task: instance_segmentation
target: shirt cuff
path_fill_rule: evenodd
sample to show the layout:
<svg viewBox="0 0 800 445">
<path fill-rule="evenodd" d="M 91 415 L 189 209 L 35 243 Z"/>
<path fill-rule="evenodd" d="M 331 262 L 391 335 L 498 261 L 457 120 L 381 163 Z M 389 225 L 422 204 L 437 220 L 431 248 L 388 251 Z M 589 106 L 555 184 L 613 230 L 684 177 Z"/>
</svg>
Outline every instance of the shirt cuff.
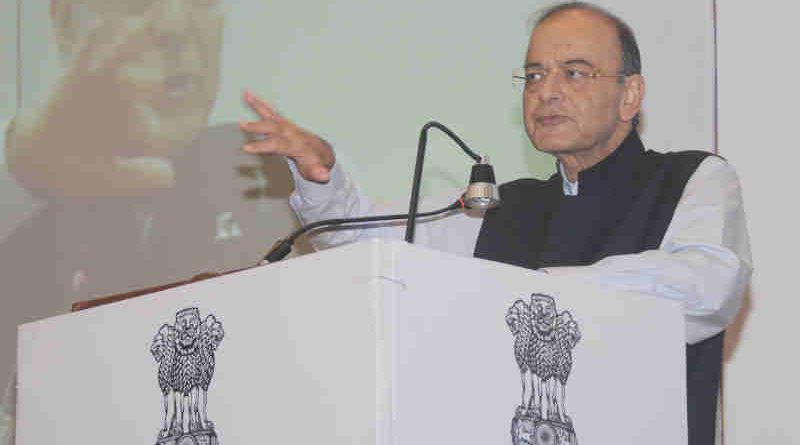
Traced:
<svg viewBox="0 0 800 445">
<path fill-rule="evenodd" d="M 334 164 L 330 171 L 330 176 L 328 182 L 324 183 L 319 183 L 307 180 L 302 177 L 298 171 L 294 161 L 287 158 L 287 163 L 293 178 L 295 189 L 290 199 L 296 203 L 308 206 L 312 206 L 327 202 L 332 199 L 336 192 L 343 189 L 346 183 L 346 175 L 342 170 L 337 160 Z"/>
</svg>

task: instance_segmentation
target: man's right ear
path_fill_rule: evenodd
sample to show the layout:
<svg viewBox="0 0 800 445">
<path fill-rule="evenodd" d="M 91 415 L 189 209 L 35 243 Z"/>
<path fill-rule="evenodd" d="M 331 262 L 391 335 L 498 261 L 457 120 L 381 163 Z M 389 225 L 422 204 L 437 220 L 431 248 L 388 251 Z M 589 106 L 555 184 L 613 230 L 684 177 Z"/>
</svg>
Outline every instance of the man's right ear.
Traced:
<svg viewBox="0 0 800 445">
<path fill-rule="evenodd" d="M 620 117 L 625 121 L 633 120 L 634 117 L 640 113 L 643 101 L 645 88 L 644 85 L 644 78 L 639 74 L 633 74 L 625 78 L 624 91 L 622 103 L 620 105 Z"/>
</svg>

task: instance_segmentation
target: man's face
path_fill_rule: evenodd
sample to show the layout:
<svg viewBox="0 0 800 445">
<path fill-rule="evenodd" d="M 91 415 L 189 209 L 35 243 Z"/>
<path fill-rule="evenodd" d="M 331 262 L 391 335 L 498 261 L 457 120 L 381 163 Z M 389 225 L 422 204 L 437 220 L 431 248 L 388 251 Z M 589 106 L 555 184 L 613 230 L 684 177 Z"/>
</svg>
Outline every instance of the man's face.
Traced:
<svg viewBox="0 0 800 445">
<path fill-rule="evenodd" d="M 527 70 L 546 74 L 535 86 L 526 85 L 524 95 L 524 122 L 529 138 L 538 150 L 553 154 L 579 154 L 586 151 L 609 152 L 617 147 L 610 147 L 626 125 L 621 118 L 621 108 L 625 87 L 618 78 L 610 77 L 584 79 L 581 83 L 572 82 L 568 77 L 577 71 L 605 75 L 619 74 L 621 67 L 621 49 L 615 28 L 607 20 L 592 12 L 580 10 L 570 10 L 556 14 L 538 25 L 531 36 L 525 64 Z"/>
<path fill-rule="evenodd" d="M 187 142 L 206 125 L 218 91 L 221 42 L 224 13 L 222 0 L 88 0 L 85 8 L 94 21 L 107 21 L 129 32 L 114 37 L 124 42 L 113 49 L 121 52 L 105 60 L 118 60 L 119 65 L 112 67 L 120 93 L 127 98 L 128 129 L 132 142 L 128 147 L 129 153 L 116 153 L 129 156 L 166 156 Z M 110 50 L 99 43 L 93 46 L 99 52 Z"/>
</svg>

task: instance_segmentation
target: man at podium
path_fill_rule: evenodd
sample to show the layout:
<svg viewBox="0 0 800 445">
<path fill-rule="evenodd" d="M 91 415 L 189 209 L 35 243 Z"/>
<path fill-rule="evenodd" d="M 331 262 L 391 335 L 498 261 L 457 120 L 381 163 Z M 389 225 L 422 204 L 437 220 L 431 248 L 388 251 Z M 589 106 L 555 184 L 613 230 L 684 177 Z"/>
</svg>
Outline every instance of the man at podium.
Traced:
<svg viewBox="0 0 800 445">
<path fill-rule="evenodd" d="M 556 157 L 558 170 L 549 180 L 521 179 L 501 185 L 502 205 L 478 217 L 458 213 L 418 224 L 417 242 L 448 251 L 571 276 L 620 289 L 635 291 L 684 302 L 687 327 L 687 384 L 689 444 L 714 444 L 716 412 L 724 331 L 737 314 L 752 269 L 749 243 L 738 179 L 732 167 L 722 158 L 703 152 L 659 153 L 645 150 L 636 130 L 645 88 L 639 52 L 631 27 L 610 12 L 589 3 L 573 2 L 553 6 L 542 13 L 531 35 L 524 65 L 518 77 L 523 86 L 524 123 L 533 147 Z M 374 214 L 373 207 L 336 160 L 329 144 L 278 115 L 269 105 L 247 92 L 244 100 L 259 114 L 261 120 L 240 124 L 245 132 L 266 137 L 243 147 L 248 152 L 289 156 L 296 187 L 290 202 L 304 223 L 330 218 Z M 395 225 L 361 230 L 333 231 L 317 236 L 313 242 L 318 249 L 372 236 L 402 237 L 401 227 Z"/>
</svg>

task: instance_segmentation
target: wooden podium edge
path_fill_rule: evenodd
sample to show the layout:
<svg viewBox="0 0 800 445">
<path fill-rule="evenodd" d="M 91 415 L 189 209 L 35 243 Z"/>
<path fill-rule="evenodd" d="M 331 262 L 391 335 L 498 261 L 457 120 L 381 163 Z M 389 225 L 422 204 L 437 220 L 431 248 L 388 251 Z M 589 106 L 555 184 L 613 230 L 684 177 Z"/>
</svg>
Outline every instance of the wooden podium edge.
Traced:
<svg viewBox="0 0 800 445">
<path fill-rule="evenodd" d="M 71 306 L 71 312 L 75 312 L 100 306 L 114 303 L 134 298 L 169 289 L 233 273 L 256 267 L 259 265 L 255 265 L 220 273 L 218 272 L 206 272 L 196 275 L 189 279 L 154 286 L 125 292 L 97 298 L 75 302 Z"/>
</svg>

